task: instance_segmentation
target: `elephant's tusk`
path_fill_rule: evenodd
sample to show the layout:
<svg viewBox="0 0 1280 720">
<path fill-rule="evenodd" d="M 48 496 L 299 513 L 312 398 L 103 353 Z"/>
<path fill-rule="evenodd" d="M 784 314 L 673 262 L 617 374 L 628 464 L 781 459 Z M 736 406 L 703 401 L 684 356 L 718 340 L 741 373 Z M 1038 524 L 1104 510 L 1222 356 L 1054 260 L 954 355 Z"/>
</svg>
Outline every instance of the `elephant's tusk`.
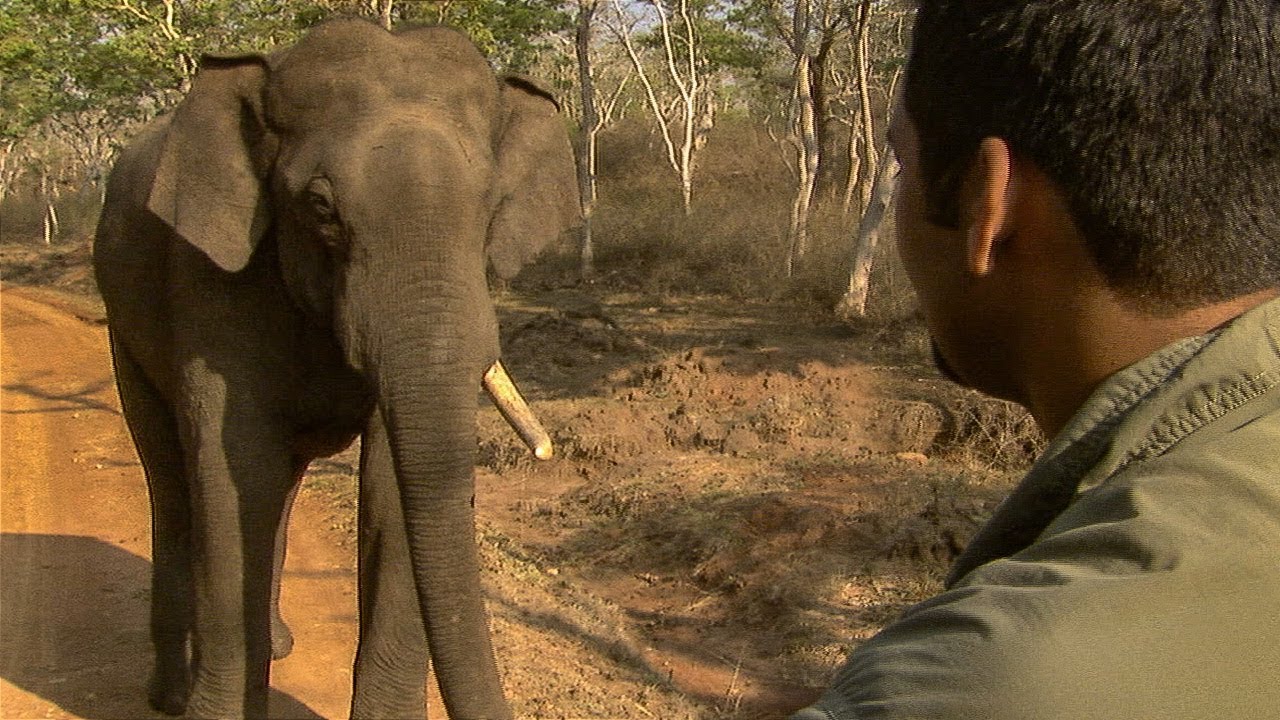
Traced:
<svg viewBox="0 0 1280 720">
<path fill-rule="evenodd" d="M 537 419 L 501 363 L 496 361 L 482 377 L 482 384 L 501 414 L 531 450 L 537 459 L 544 460 L 551 458 L 554 452 L 550 436 Z"/>
</svg>

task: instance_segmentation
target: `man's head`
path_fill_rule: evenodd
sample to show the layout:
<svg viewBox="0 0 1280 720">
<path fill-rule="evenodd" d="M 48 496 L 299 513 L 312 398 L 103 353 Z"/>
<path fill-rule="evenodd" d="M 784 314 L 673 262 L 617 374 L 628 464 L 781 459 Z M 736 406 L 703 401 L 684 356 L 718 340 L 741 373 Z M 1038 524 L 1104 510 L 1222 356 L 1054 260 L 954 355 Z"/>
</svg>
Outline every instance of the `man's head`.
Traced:
<svg viewBox="0 0 1280 720">
<path fill-rule="evenodd" d="M 1111 288 L 1150 312 L 1169 312 L 1243 295 L 1280 283 L 1280 4 L 1274 0 L 921 0 L 905 86 L 905 107 L 918 135 L 929 220 L 949 227 L 958 222 L 959 185 L 983 137 L 1004 138 L 1013 153 L 1034 163 L 1061 189 L 1072 216 Z"/>
<path fill-rule="evenodd" d="M 965 384 L 1026 404 L 1049 431 L 1057 429 L 1102 378 L 1172 340 L 1212 328 L 1280 287 L 1280 3 L 1275 0 L 921 0 L 905 82 L 890 132 L 904 169 L 896 200 L 900 253 L 917 289 L 943 365 Z"/>
</svg>

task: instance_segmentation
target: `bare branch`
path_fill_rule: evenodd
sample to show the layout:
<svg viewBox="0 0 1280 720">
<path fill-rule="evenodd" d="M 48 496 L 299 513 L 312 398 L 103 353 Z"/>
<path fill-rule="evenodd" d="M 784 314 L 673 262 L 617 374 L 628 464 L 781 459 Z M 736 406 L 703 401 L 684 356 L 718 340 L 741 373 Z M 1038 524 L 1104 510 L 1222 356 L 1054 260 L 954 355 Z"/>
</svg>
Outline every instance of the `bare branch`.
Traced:
<svg viewBox="0 0 1280 720">
<path fill-rule="evenodd" d="M 650 0 L 658 14 L 662 39 L 670 78 L 677 88 L 681 96 L 687 98 L 689 93 L 676 66 L 669 19 L 663 6 L 662 0 Z M 683 6 L 687 0 L 680 0 Z"/>
<path fill-rule="evenodd" d="M 626 27 L 626 20 L 621 7 L 620 0 L 613 0 L 613 6 L 617 22 L 617 26 L 609 26 L 611 30 L 620 41 L 632 65 L 644 88 L 646 97 L 657 123 L 667 149 L 668 162 L 674 171 L 679 172 L 679 160 L 676 148 L 655 91 L 636 50 L 632 41 L 630 28 Z"/>
<path fill-rule="evenodd" d="M 689 0 L 678 0 L 675 12 L 680 26 L 673 26 L 673 17 L 662 0 L 648 0 L 647 5 L 655 11 L 658 22 L 657 29 L 662 45 L 662 58 L 668 78 L 676 92 L 669 109 L 664 110 L 633 41 L 622 10 L 622 0 L 613 0 L 616 25 L 612 29 L 620 41 L 645 89 L 646 98 L 658 124 L 667 150 L 668 162 L 679 178 L 685 214 L 691 213 L 692 181 L 696 155 L 706 141 L 709 131 L 714 126 L 715 104 L 707 95 L 707 89 L 698 66 L 698 38 Z M 681 63 L 676 45 L 682 42 L 687 56 Z M 680 138 L 677 143 L 671 124 L 678 121 L 680 125 Z M 675 114 L 675 119 L 669 119 L 669 114 Z"/>
</svg>

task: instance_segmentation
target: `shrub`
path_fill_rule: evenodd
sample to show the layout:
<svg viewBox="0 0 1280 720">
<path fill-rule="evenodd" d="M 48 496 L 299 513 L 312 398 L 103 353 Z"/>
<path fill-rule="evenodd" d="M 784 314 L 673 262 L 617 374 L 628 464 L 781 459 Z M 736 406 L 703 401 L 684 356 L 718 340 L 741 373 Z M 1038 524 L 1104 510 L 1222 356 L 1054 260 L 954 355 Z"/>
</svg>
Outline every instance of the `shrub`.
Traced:
<svg viewBox="0 0 1280 720">
<path fill-rule="evenodd" d="M 0 201 L 0 243 L 34 243 L 43 242 L 46 201 L 36 193 L 15 193 Z M 53 242 L 63 239 L 81 240 L 93 236 L 101 206 L 100 190 L 90 183 L 74 192 L 64 193 L 53 202 L 59 225 L 59 231 Z"/>
</svg>

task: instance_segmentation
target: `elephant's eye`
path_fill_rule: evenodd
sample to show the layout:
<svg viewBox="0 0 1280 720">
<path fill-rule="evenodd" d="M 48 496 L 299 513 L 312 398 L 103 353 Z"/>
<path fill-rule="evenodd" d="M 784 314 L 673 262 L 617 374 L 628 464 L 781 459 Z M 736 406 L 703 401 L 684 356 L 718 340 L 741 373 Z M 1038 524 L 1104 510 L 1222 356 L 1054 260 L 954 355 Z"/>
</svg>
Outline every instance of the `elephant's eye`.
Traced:
<svg viewBox="0 0 1280 720">
<path fill-rule="evenodd" d="M 312 179 L 302 191 L 299 198 L 305 212 L 314 224 L 313 230 L 314 236 L 329 253 L 343 255 L 347 249 L 347 236 L 339 215 L 332 186 L 327 178 L 317 177 Z"/>
<path fill-rule="evenodd" d="M 322 224 L 337 223 L 338 215 L 331 185 L 327 179 L 321 178 L 313 178 L 302 192 L 302 199 L 314 218 Z"/>
</svg>

